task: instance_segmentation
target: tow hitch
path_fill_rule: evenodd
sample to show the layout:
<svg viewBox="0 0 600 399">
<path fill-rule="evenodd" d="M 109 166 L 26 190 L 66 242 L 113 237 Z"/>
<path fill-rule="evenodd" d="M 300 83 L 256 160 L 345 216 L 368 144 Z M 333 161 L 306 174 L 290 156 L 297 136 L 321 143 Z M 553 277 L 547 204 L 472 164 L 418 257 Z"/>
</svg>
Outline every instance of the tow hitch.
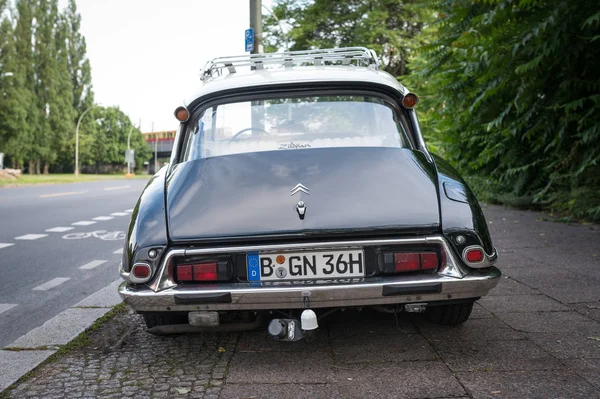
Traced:
<svg viewBox="0 0 600 399">
<path fill-rule="evenodd" d="M 274 339 L 280 341 L 293 342 L 298 341 L 304 338 L 307 331 L 311 331 L 318 328 L 318 324 L 317 317 L 314 311 L 310 309 L 306 309 L 302 312 L 300 320 L 287 318 L 285 319 L 274 319 L 270 321 L 268 328 L 269 335 Z"/>
</svg>

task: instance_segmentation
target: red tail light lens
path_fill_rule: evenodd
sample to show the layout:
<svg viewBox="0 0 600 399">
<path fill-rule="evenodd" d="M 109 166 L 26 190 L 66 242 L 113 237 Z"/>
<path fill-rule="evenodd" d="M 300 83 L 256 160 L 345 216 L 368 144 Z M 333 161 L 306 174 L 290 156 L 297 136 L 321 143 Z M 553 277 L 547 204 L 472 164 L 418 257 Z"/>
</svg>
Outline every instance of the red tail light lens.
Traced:
<svg viewBox="0 0 600 399">
<path fill-rule="evenodd" d="M 149 277 L 150 275 L 151 270 L 149 265 L 141 263 L 140 263 L 133 265 L 132 272 L 133 276 L 137 278 L 142 279 Z"/>
<path fill-rule="evenodd" d="M 434 252 L 424 252 L 420 254 L 421 258 L 421 269 L 424 270 L 433 270 L 438 268 L 438 257 L 436 253 Z"/>
<path fill-rule="evenodd" d="M 394 253 L 395 272 L 407 272 L 423 270 L 436 270 L 439 265 L 437 253 L 433 252 L 416 252 L 414 253 Z"/>
<path fill-rule="evenodd" d="M 218 276 L 217 275 L 217 263 L 205 263 L 201 264 L 197 264 L 193 265 L 194 273 L 193 271 L 194 280 L 199 281 L 206 281 L 217 280 Z"/>
<path fill-rule="evenodd" d="M 192 281 L 193 279 L 193 272 L 192 265 L 179 265 L 177 268 L 177 276 L 179 280 L 184 281 Z"/>
<path fill-rule="evenodd" d="M 418 271 L 420 268 L 420 258 L 419 253 L 395 253 L 395 272 Z"/>
<path fill-rule="evenodd" d="M 481 262 L 484 258 L 483 250 L 478 248 L 474 248 L 467 251 L 465 255 L 467 261 L 471 263 L 476 263 Z"/>
<path fill-rule="evenodd" d="M 217 262 L 211 262 L 209 263 L 185 264 L 177 265 L 177 279 L 180 281 L 214 281 L 218 280 L 217 266 Z"/>
</svg>

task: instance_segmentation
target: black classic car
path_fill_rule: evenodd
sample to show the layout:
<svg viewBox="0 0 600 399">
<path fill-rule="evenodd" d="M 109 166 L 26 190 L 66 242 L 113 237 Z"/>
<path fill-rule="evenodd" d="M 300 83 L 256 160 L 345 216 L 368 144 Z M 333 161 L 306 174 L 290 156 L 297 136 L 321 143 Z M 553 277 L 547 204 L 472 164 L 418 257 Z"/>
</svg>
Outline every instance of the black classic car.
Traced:
<svg viewBox="0 0 600 399">
<path fill-rule="evenodd" d="M 293 341 L 319 326 L 318 322 L 335 308 L 370 307 L 385 311 L 423 312 L 433 323 L 460 324 L 468 319 L 475 301 L 496 285 L 501 273 L 492 265 L 497 258 L 480 205 L 465 182 L 448 163 L 427 150 L 414 108 L 419 99 L 390 75 L 380 70 L 376 53 L 361 47 L 225 57 L 210 61 L 202 73 L 200 90 L 174 112 L 180 122 L 170 162 L 151 179 L 135 207 L 127 236 L 120 274 L 125 281 L 118 290 L 126 303 L 143 315 L 150 332 L 162 333 L 255 327 L 270 317 L 268 332 L 273 338 Z"/>
</svg>

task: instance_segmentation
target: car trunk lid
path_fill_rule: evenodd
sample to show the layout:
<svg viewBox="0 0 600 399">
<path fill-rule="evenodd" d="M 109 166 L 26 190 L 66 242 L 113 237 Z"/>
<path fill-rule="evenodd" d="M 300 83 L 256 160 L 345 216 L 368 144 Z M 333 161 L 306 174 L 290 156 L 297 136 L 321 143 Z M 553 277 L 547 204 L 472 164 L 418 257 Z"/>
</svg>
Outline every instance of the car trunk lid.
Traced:
<svg viewBox="0 0 600 399">
<path fill-rule="evenodd" d="M 219 239 L 231 239 L 247 237 L 324 236 L 367 234 L 427 234 L 439 231 L 440 223 L 436 181 L 434 167 L 421 152 L 403 148 L 326 148 L 263 152 L 229 155 L 185 162 L 177 165 L 167 182 L 167 212 L 170 240 L 180 243 Z M 300 200 L 306 205 L 304 219 L 297 208 Z"/>
</svg>

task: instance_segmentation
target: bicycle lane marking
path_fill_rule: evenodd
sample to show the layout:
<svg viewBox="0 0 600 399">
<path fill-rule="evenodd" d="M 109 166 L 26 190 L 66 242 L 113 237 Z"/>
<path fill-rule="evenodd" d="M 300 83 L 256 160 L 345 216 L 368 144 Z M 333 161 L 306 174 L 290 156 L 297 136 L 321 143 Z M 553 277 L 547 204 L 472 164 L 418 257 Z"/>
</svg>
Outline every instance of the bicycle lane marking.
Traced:
<svg viewBox="0 0 600 399">
<path fill-rule="evenodd" d="M 66 240 L 70 240 L 83 239 L 91 237 L 96 238 L 107 241 L 124 240 L 125 238 L 125 231 L 115 231 L 97 230 L 99 231 L 85 232 L 78 232 L 66 234 L 62 238 Z"/>
</svg>

